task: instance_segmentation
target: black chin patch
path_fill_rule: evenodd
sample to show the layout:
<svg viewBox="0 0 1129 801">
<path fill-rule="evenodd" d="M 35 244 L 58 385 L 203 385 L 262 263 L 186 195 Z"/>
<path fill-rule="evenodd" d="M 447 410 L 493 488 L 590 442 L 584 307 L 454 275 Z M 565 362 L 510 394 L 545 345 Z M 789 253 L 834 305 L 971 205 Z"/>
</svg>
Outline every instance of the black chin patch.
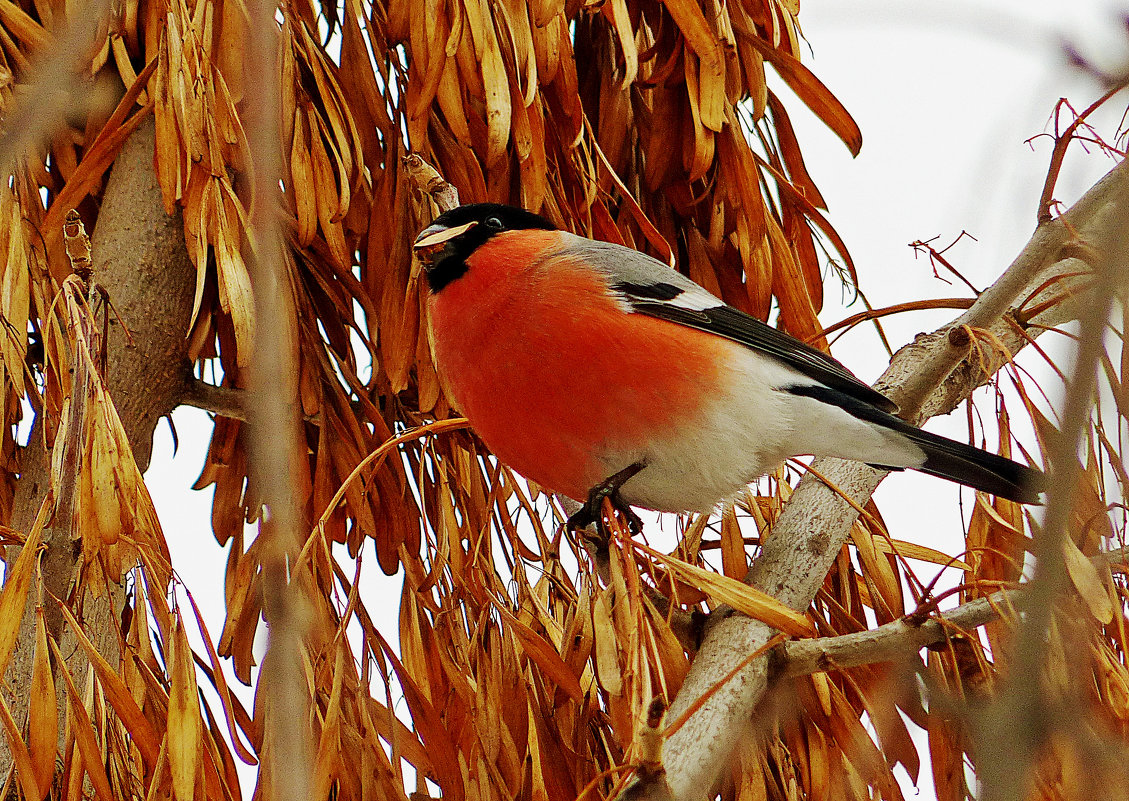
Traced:
<svg viewBox="0 0 1129 801">
<path fill-rule="evenodd" d="M 434 294 L 440 291 L 449 284 L 463 275 L 468 269 L 464 257 L 460 258 L 453 254 L 449 255 L 447 250 L 424 271 L 430 292 Z"/>
</svg>

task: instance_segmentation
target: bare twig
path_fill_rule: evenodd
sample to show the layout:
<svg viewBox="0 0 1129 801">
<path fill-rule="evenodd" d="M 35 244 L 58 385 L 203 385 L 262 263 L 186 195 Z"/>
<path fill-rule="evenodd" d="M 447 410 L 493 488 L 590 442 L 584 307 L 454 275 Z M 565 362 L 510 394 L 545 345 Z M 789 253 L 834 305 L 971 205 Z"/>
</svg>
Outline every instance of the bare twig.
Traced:
<svg viewBox="0 0 1129 801">
<path fill-rule="evenodd" d="M 970 601 L 918 624 L 908 616 L 873 629 L 834 637 L 793 641 L 777 646 L 772 663 L 774 678 L 805 675 L 815 672 L 895 660 L 914 654 L 922 648 L 942 642 L 955 631 L 974 629 L 999 618 L 1003 610 L 1027 610 L 1031 602 L 1031 586 L 1024 585 Z M 1092 564 L 1117 568 L 1129 557 L 1129 547 L 1099 554 L 1091 559 Z"/>
<path fill-rule="evenodd" d="M 868 309 L 850 316 L 828 326 L 817 333 L 807 337 L 806 341 L 810 343 L 837 331 L 852 328 L 860 323 L 899 313 L 932 309 L 969 309 L 976 300 L 973 298 L 937 298 L 901 303 L 875 309 Z"/>
<path fill-rule="evenodd" d="M 193 377 L 187 380 L 184 394 L 180 400 L 183 404 L 222 416 L 243 421 L 247 420 L 246 401 L 246 391 L 240 389 L 213 385 Z"/>
<path fill-rule="evenodd" d="M 952 283 L 942 277 L 937 270 L 937 264 L 941 265 L 968 287 L 977 296 L 980 291 L 943 255 L 952 248 L 966 236 L 975 241 L 975 237 L 962 230 L 958 237 L 944 247 L 937 250 L 932 243 L 938 237 L 928 240 L 920 240 L 910 243 L 910 247 L 917 253 L 923 251 L 928 255 L 933 269 L 933 276 L 948 283 Z"/>
<path fill-rule="evenodd" d="M 1076 137 L 1077 130 L 1083 125 L 1091 113 L 1101 106 L 1124 88 L 1126 83 L 1122 82 L 1113 87 L 1076 117 L 1063 133 L 1055 136 L 1055 144 L 1052 152 L 1050 164 L 1039 201 L 1037 219 L 1040 224 L 1052 219 L 1051 209 L 1054 202 L 1054 191 L 1068 147 Z"/>
<path fill-rule="evenodd" d="M 430 196 L 438 207 L 441 213 L 454 209 L 460 205 L 458 189 L 441 176 L 435 168 L 416 154 L 409 154 L 403 158 L 402 164 L 409 178 L 422 193 Z"/>
<path fill-rule="evenodd" d="M 199 409 L 220 416 L 243 421 L 248 421 L 248 391 L 240 388 L 214 385 L 190 375 L 185 381 L 182 394 L 178 396 L 177 403 Z M 321 425 L 323 419 L 320 413 L 307 414 L 303 412 L 302 421 Z M 361 403 L 354 399 L 351 403 L 351 409 L 358 414 L 362 413 Z"/>
</svg>

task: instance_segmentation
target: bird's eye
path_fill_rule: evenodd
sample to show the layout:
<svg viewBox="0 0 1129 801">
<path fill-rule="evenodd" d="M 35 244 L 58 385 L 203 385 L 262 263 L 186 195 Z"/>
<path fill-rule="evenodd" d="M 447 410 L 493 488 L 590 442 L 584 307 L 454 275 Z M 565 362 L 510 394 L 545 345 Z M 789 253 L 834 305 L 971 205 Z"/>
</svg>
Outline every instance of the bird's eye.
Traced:
<svg viewBox="0 0 1129 801">
<path fill-rule="evenodd" d="M 484 220 L 484 224 L 488 227 L 499 231 L 503 229 L 504 225 L 500 218 L 492 215 Z"/>
</svg>

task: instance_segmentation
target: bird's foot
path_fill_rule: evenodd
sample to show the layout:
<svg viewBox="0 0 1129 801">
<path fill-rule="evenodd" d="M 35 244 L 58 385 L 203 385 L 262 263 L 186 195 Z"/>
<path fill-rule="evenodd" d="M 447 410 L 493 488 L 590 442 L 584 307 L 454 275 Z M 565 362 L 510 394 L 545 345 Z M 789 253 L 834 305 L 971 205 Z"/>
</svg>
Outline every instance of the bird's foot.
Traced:
<svg viewBox="0 0 1129 801">
<path fill-rule="evenodd" d="M 632 536 L 642 533 L 642 522 L 638 515 L 620 497 L 619 491 L 623 484 L 642 470 L 645 465 L 641 462 L 637 462 L 618 472 L 593 487 L 589 492 L 586 503 L 575 513 L 568 518 L 567 525 L 571 530 L 581 530 L 596 522 L 600 534 L 605 540 L 609 538 L 609 533 L 606 528 L 602 512 L 602 506 L 605 498 L 611 501 L 612 507 L 624 517 Z"/>
</svg>

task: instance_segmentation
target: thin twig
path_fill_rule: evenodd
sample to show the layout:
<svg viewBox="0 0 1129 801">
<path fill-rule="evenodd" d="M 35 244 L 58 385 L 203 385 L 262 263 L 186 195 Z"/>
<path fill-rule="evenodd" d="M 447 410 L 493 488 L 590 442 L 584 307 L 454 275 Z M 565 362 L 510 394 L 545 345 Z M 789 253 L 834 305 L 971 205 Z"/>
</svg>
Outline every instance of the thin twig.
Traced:
<svg viewBox="0 0 1129 801">
<path fill-rule="evenodd" d="M 1053 193 L 1069 145 L 1076 137 L 1076 131 L 1094 111 L 1123 89 L 1126 85 L 1122 83 L 1112 87 L 1102 96 L 1076 117 L 1064 132 L 1055 138 L 1055 143 L 1051 156 L 1050 164 L 1039 201 L 1037 220 L 1039 224 L 1052 220 L 1051 208 L 1054 203 Z"/>
<path fill-rule="evenodd" d="M 939 298 L 901 303 L 857 313 L 828 326 L 817 333 L 807 337 L 806 341 L 811 343 L 834 332 L 844 329 L 849 329 L 861 323 L 899 313 L 936 309 L 968 309 L 975 303 L 975 298 Z"/>
</svg>

